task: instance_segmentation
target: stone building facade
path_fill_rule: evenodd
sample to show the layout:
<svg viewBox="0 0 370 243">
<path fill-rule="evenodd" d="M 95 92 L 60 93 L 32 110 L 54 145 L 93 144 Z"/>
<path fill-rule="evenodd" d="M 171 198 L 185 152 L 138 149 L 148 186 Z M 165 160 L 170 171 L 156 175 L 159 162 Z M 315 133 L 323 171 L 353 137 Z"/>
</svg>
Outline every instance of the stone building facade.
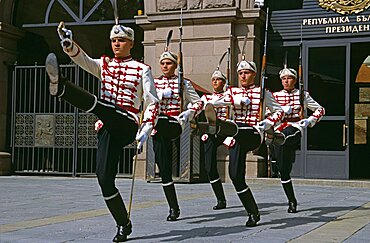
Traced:
<svg viewBox="0 0 370 243">
<path fill-rule="evenodd" d="M 265 20 L 265 12 L 255 4 L 255 0 L 144 0 L 144 14 L 135 17 L 136 25 L 141 27 L 144 31 L 144 39 L 142 43 L 144 51 L 144 61 L 152 66 L 154 75 L 159 75 L 160 71 L 158 63 L 159 57 L 163 50 L 167 34 L 170 29 L 174 31 L 170 50 L 175 52 L 179 50 L 180 9 L 182 9 L 183 27 L 183 40 L 184 72 L 185 76 L 206 89 L 211 90 L 210 76 L 216 67 L 221 56 L 230 46 L 231 50 L 231 60 L 230 85 L 237 85 L 236 66 L 241 57 L 241 50 L 246 37 L 246 58 L 255 61 L 260 68 L 261 52 L 263 45 L 263 28 Z M 16 16 L 23 13 L 16 8 L 25 2 L 14 0 L 1 0 L 0 5 L 0 148 L 0 162 L 1 166 L 5 165 L 5 171 L 9 171 L 10 156 L 10 120 L 11 93 L 10 89 L 11 79 L 9 69 L 10 65 L 15 63 L 21 51 L 16 43 L 24 37 L 28 30 L 20 27 L 16 22 Z M 50 23 L 47 28 L 39 28 L 36 32 L 48 46 L 49 50 L 54 50 L 58 45 L 55 29 Z M 265 169 L 262 162 L 255 156 L 248 156 L 248 176 L 253 177 L 265 175 Z M 219 156 L 219 166 L 227 181 L 227 149 L 220 149 Z M 139 158 L 138 177 L 145 177 L 145 152 Z M 82 39 L 88 51 L 104 53 L 104 47 L 98 50 L 93 49 L 90 39 Z M 86 27 L 85 33 L 83 28 L 79 29 L 77 37 L 90 36 L 94 29 Z M 47 9 L 39 9 L 38 17 L 44 15 Z M 226 72 L 226 59 L 221 66 L 222 71 Z M 95 41 L 103 34 L 97 32 Z M 33 15 L 26 9 L 28 18 Z M 99 44 L 94 47 L 103 46 L 99 40 Z M 43 2 L 42 6 L 47 6 L 47 2 Z M 53 17 L 57 19 L 65 15 Z M 106 23 L 104 28 L 110 28 Z"/>
<path fill-rule="evenodd" d="M 246 59 L 255 61 L 259 69 L 262 53 L 264 36 L 265 12 L 255 4 L 255 0 L 242 0 L 238 1 L 232 0 L 155 0 L 153 1 L 144 1 L 145 14 L 137 17 L 136 22 L 144 31 L 144 58 L 146 63 L 151 63 L 155 74 L 160 75 L 159 65 L 152 65 L 159 62 L 159 56 L 163 52 L 168 30 L 173 29 L 172 41 L 169 48 L 173 52 L 178 53 L 179 45 L 181 9 L 182 9 L 182 21 L 183 29 L 182 44 L 184 75 L 208 90 L 212 91 L 211 76 L 217 65 L 222 54 L 230 47 L 231 51 L 231 58 L 230 85 L 238 86 L 236 71 L 237 64 L 240 60 L 244 41 L 246 37 Z M 266 164 L 263 157 L 249 153 L 247 160 L 247 177 L 254 177 L 267 176 Z M 218 152 L 219 169 L 221 173 L 221 177 L 228 181 L 228 150 L 221 145 Z M 226 73 L 226 58 L 219 68 Z"/>
</svg>

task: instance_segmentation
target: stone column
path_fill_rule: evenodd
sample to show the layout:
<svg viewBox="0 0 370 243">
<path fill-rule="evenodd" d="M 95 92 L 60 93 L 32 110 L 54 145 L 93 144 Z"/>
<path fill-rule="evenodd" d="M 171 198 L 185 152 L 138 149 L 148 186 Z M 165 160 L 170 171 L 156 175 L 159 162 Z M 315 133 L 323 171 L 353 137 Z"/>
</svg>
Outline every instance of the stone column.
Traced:
<svg viewBox="0 0 370 243">
<path fill-rule="evenodd" d="M 8 110 L 10 97 L 9 88 L 8 65 L 14 63 L 16 59 L 17 53 L 17 42 L 22 36 L 22 32 L 18 28 L 0 21 L 0 88 L 1 86 L 0 93 L 0 175 L 9 175 L 11 171 L 10 161 L 10 154 L 2 151 L 8 150 L 8 144 L 6 144 L 6 135 L 11 133 L 8 132 L 9 127 L 7 123 L 10 119 L 10 110 Z"/>
<path fill-rule="evenodd" d="M 263 47 L 263 32 L 265 13 L 261 9 L 253 7 L 254 0 L 154 0 L 150 1 L 144 1 L 144 15 L 136 17 L 136 23 L 144 29 L 144 56 L 145 62 L 151 65 L 154 76 L 160 76 L 159 57 L 163 51 L 168 31 L 173 29 L 172 41 L 168 49 L 176 53 L 179 49 L 180 8 L 183 10 L 183 32 L 182 43 L 184 75 L 199 85 L 210 91 L 212 90 L 211 82 L 211 75 L 217 66 L 219 60 L 223 53 L 230 47 L 231 49 L 231 62 L 230 83 L 234 86 L 238 86 L 236 67 L 241 58 L 241 53 L 245 37 L 246 39 L 246 59 L 256 61 L 258 68 L 261 63 L 261 50 Z M 227 167 L 228 161 L 227 151 L 220 149 L 220 155 L 223 159 L 225 167 Z M 219 68 L 226 73 L 226 57 Z M 259 174 L 257 170 L 258 166 L 254 166 L 255 170 L 254 173 L 248 173 L 251 177 L 255 177 Z M 224 169 L 220 174 L 224 174 L 227 181 L 228 176 Z M 257 163 L 255 158 L 250 163 Z"/>
</svg>

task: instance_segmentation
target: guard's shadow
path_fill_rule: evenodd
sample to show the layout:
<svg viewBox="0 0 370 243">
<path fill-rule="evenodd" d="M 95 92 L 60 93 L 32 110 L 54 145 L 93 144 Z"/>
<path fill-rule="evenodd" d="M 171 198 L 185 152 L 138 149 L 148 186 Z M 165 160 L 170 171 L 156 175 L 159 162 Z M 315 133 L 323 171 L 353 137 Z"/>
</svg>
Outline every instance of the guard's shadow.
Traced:
<svg viewBox="0 0 370 243">
<path fill-rule="evenodd" d="M 298 212 L 295 214 L 286 213 L 286 217 L 265 222 L 263 225 L 277 225 L 269 228 L 273 229 L 286 229 L 292 227 L 296 227 L 300 225 L 304 225 L 312 223 L 325 223 L 333 220 L 343 214 L 338 214 L 334 215 L 331 213 L 336 213 L 340 211 L 348 211 L 352 210 L 356 208 L 355 206 L 351 206 L 343 207 L 337 206 L 339 207 L 317 207 L 300 210 L 298 206 Z M 307 214 L 311 212 L 311 214 Z M 328 215 L 332 214 L 332 216 Z"/>
<path fill-rule="evenodd" d="M 168 232 L 159 234 L 154 234 L 154 235 L 131 238 L 129 239 L 136 240 L 148 240 L 146 239 L 154 240 L 160 238 L 169 238 L 167 239 L 160 239 L 161 242 L 175 242 L 189 239 L 197 237 L 205 237 L 209 238 L 210 237 L 221 236 L 238 233 L 249 229 L 242 225 L 241 225 L 240 226 L 226 227 L 228 226 L 222 227 L 202 227 L 184 230 L 172 230 Z"/>
<path fill-rule="evenodd" d="M 231 218 L 244 216 L 246 221 L 247 219 L 247 213 L 242 205 L 239 206 L 235 206 L 227 207 L 226 209 L 218 210 L 213 211 L 213 213 L 207 214 L 197 215 L 199 216 L 185 217 L 181 218 L 181 220 L 192 220 L 197 219 L 194 221 L 188 222 L 192 224 L 197 224 L 206 222 L 222 220 L 226 218 Z M 262 215 L 268 213 L 269 213 L 268 208 L 273 207 L 286 205 L 286 203 L 260 203 L 262 204 L 258 204 L 258 206 L 260 210 Z M 239 209 L 239 211 L 236 211 L 232 209 Z"/>
<path fill-rule="evenodd" d="M 282 206 L 277 210 L 286 210 L 286 203 L 261 203 L 259 206 L 263 219 L 259 226 L 269 227 L 271 229 L 285 229 L 313 223 L 325 223 L 335 219 L 340 215 L 330 216 L 325 216 L 334 212 L 352 210 L 357 207 L 350 206 L 346 207 L 318 207 L 310 208 L 298 211 L 297 214 L 292 214 L 286 213 L 286 217 L 277 219 L 267 220 L 266 219 L 270 207 Z M 165 238 L 169 238 L 160 240 L 164 242 L 169 241 L 178 241 L 190 239 L 196 237 L 204 237 L 223 236 L 242 232 L 247 230 L 256 229 L 254 228 L 248 228 L 241 224 L 241 225 L 229 227 L 228 226 L 222 227 L 201 227 L 183 230 L 170 230 L 169 232 L 134 238 L 129 238 L 131 239 L 140 240 Z M 181 218 L 181 220 L 188 220 L 199 219 L 195 221 L 187 222 L 190 224 L 198 224 L 211 221 L 221 220 L 227 218 L 229 219 L 235 217 L 246 216 L 246 213 L 243 207 L 234 206 L 223 210 L 216 211 L 212 214 L 206 214 L 193 217 L 189 217 Z M 241 208 L 243 210 L 235 211 L 231 211 L 226 209 Z M 312 211 L 312 214 L 307 214 Z M 301 216 L 298 214 L 305 214 Z"/>
</svg>

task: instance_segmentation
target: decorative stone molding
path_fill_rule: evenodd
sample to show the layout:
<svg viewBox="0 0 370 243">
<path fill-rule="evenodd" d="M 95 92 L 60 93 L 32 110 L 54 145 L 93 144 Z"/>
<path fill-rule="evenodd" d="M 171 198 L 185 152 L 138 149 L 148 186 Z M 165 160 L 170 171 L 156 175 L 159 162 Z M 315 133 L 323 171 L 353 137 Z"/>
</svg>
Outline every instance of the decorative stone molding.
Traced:
<svg viewBox="0 0 370 243">
<path fill-rule="evenodd" d="M 187 7 L 187 0 L 170 0 L 172 1 L 166 0 L 157 0 L 157 7 L 158 11 L 166 11 L 173 10 L 186 9 Z"/>
<path fill-rule="evenodd" d="M 235 0 L 157 0 L 157 11 L 159 12 L 176 10 L 183 9 L 201 9 L 220 8 L 235 7 L 236 5 Z"/>
<path fill-rule="evenodd" d="M 217 8 L 234 7 L 235 5 L 235 0 L 203 0 L 203 7 L 204 9 L 211 8 Z"/>
<path fill-rule="evenodd" d="M 202 8 L 202 4 L 203 0 L 188 0 L 188 8 L 191 9 L 200 9 Z"/>
</svg>

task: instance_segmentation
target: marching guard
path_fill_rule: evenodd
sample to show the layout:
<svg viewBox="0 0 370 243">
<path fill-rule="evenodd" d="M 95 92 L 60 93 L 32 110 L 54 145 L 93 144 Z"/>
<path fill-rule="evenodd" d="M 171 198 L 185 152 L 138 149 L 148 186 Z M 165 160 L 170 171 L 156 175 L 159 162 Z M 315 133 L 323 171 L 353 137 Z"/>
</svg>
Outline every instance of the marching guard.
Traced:
<svg viewBox="0 0 370 243">
<path fill-rule="evenodd" d="M 176 192 L 172 176 L 172 161 L 173 155 L 172 142 L 174 142 L 178 152 L 180 148 L 180 142 L 179 138 L 186 124 L 198 115 L 202 111 L 203 103 L 193 87 L 190 80 L 185 78 L 182 80 L 183 86 L 182 95 L 179 91 L 179 79 L 175 72 L 178 65 L 178 58 L 175 53 L 165 50 L 161 55 L 159 61 L 162 74 L 160 77 L 154 79 L 155 85 L 160 102 L 160 114 L 158 122 L 152 133 L 153 143 L 153 147 L 155 155 L 155 160 L 158 166 L 162 180 L 163 190 L 169 206 L 169 214 L 166 221 L 176 221 L 180 214 L 180 209 L 178 203 Z M 189 108 L 182 112 L 180 111 L 185 107 Z M 181 101 L 181 95 L 183 98 L 183 105 Z M 179 157 L 179 154 L 175 156 Z"/>
<path fill-rule="evenodd" d="M 227 137 L 223 143 L 229 147 L 229 175 L 237 194 L 248 214 L 248 219 L 246 223 L 246 227 L 254 227 L 260 219 L 259 211 L 253 195 L 245 180 L 246 172 L 246 157 L 248 152 L 257 149 L 261 144 L 263 140 L 263 133 L 281 121 L 283 117 L 284 112 L 279 104 L 275 100 L 270 92 L 266 90 L 264 97 L 264 103 L 261 105 L 261 88 L 254 85 L 257 70 L 255 62 L 243 60 L 237 65 L 238 79 L 242 87 L 231 87 L 226 91 L 224 99 L 219 102 L 233 107 L 233 118 L 238 126 L 238 132 L 236 136 L 232 137 Z M 260 109 L 265 109 L 265 105 L 272 111 L 268 117 L 262 120 L 260 119 L 259 114 Z"/>
<path fill-rule="evenodd" d="M 217 200 L 217 204 L 212 209 L 216 210 L 222 209 L 226 208 L 226 200 L 220 176 L 219 175 L 217 167 L 217 148 L 222 145 L 227 136 L 233 136 L 237 134 L 237 126 L 233 121 L 229 120 L 230 107 L 226 106 L 213 106 L 217 101 L 224 98 L 224 89 L 227 78 L 218 68 L 212 73 L 212 78 L 213 94 L 204 94 L 201 98 L 205 105 L 205 114 L 207 121 L 206 129 L 204 129 L 205 133 L 200 137 L 203 142 L 204 150 L 205 171 L 206 170 L 212 188 Z M 223 123 L 222 125 L 216 124 L 221 122 Z M 197 126 L 201 127 L 202 123 Z"/>
<path fill-rule="evenodd" d="M 279 73 L 283 89 L 280 91 L 272 93 L 276 100 L 282 107 L 285 112 L 285 116 L 281 124 L 273 128 L 276 132 L 280 132 L 283 136 L 283 142 L 279 144 L 272 142 L 272 151 L 273 157 L 277 162 L 277 166 L 281 176 L 281 183 L 288 200 L 288 213 L 297 213 L 297 201 L 294 192 L 290 175 L 294 161 L 295 163 L 295 154 L 300 145 L 301 137 L 303 132 L 306 127 L 312 127 L 321 120 L 325 113 L 325 109 L 312 98 L 309 93 L 305 91 L 301 94 L 301 91 L 295 87 L 297 80 L 297 72 L 291 68 L 284 68 Z M 303 118 L 301 115 L 306 108 L 312 110 L 313 114 L 307 118 Z M 300 99 L 301 95 L 303 99 L 303 104 L 300 103 Z"/>
<path fill-rule="evenodd" d="M 113 59 L 105 55 L 98 59 L 91 59 L 72 39 L 72 31 L 65 28 L 61 21 L 58 32 L 64 52 L 78 65 L 101 80 L 101 99 L 89 93 L 61 76 L 55 54 L 49 54 L 46 60 L 46 70 L 50 79 L 50 94 L 64 100 L 81 110 L 95 114 L 100 120 L 95 124 L 98 140 L 96 173 L 99 185 L 106 204 L 117 225 L 117 233 L 112 242 L 119 242 L 126 241 L 128 236 L 132 231 L 132 225 L 122 198 L 115 184 L 115 180 L 118 168 L 118 158 L 123 147 L 137 140 L 140 146 L 146 141 L 157 121 L 159 112 L 159 104 L 150 66 L 133 60 L 130 54 L 134 39 L 134 31 L 130 28 L 117 24 L 112 27 L 110 34 L 111 45 L 114 55 Z M 144 109 L 141 125 L 138 116 L 142 100 L 144 100 Z"/>
</svg>

